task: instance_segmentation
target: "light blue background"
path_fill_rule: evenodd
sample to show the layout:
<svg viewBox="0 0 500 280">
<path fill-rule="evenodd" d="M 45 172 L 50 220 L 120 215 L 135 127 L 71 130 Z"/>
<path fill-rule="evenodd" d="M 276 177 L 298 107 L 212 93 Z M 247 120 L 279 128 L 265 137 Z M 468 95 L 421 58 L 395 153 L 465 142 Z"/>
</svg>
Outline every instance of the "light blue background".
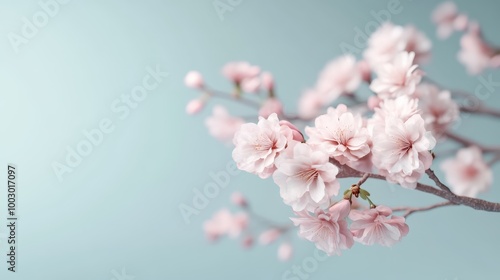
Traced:
<svg viewBox="0 0 500 280">
<path fill-rule="evenodd" d="M 256 212 L 285 223 L 292 212 L 281 201 L 276 187 L 271 180 L 263 181 L 244 172 L 232 177 L 229 185 L 189 224 L 185 224 L 178 208 L 180 203 L 191 203 L 194 188 L 201 188 L 212 180 L 208 173 L 222 171 L 231 159 L 230 149 L 209 136 L 203 124 L 209 110 L 196 117 L 185 116 L 185 104 L 197 94 L 183 86 L 183 76 L 191 69 L 200 70 L 213 87 L 229 90 L 229 84 L 220 76 L 220 67 L 229 60 L 247 60 L 275 74 L 279 96 L 283 98 L 287 111 L 293 112 L 300 92 L 313 84 L 319 71 L 327 61 L 341 54 L 339 46 L 342 42 L 353 44 L 354 27 L 362 28 L 374 19 L 370 12 L 385 9 L 388 1 L 244 1 L 220 20 L 210 0 L 200 1 L 73 1 L 61 7 L 59 13 L 15 54 L 7 37 L 10 32 L 20 33 L 23 17 L 31 18 L 40 8 L 36 1 L 2 1 L 0 7 L 0 170 L 10 161 L 19 167 L 19 273 L 8 273 L 4 258 L 6 251 L 5 238 L 0 242 L 0 279 L 113 279 L 113 271 L 125 270 L 137 280 L 172 279 L 281 279 L 283 272 L 313 255 L 315 245 L 292 236 L 295 251 L 293 260 L 283 264 L 276 259 L 277 244 L 243 251 L 237 241 L 225 240 L 214 246 L 206 241 L 201 230 L 203 221 L 220 208 L 229 205 L 229 195 L 236 190 L 243 192 L 255 206 Z M 452 207 L 409 217 L 411 231 L 404 241 L 392 248 L 356 246 L 339 257 L 332 257 L 321 263 L 308 279 L 461 279 L 498 279 L 500 215 L 475 211 L 465 207 Z M 423 68 L 430 76 L 448 86 L 473 91 L 480 81 L 468 76 L 456 59 L 459 38 L 456 34 L 445 42 L 437 40 L 429 15 L 438 2 L 401 0 L 402 12 L 391 17 L 396 24 L 414 23 L 434 41 L 432 62 Z M 64 162 L 67 146 L 74 147 L 83 139 L 82 130 L 95 129 L 102 118 L 111 118 L 116 127 L 71 174 L 66 174 L 60 183 L 51 168 L 53 161 Z M 148 67 L 157 65 L 171 75 L 122 121 L 109 109 L 112 102 L 141 83 Z M 375 202 L 391 205 L 424 205 L 440 199 L 421 193 L 370 181 L 366 184 Z M 489 40 L 500 45 L 498 33 L 500 2 L 484 1 L 458 1 L 459 8 L 480 21 Z M 458 131 L 490 144 L 498 142 L 498 122 L 466 118 Z M 5 232 L 5 184 L 0 193 L 0 234 Z M 483 198 L 500 202 L 500 189 L 497 184 Z M 499 93 L 497 89 L 486 102 L 498 107 Z M 252 113 L 241 107 L 232 106 L 231 113 Z M 488 72 L 494 79 L 500 80 L 499 72 Z M 341 180 L 345 188 L 354 180 Z M 5 182 L 5 171 L 0 171 L 1 181 Z"/>
</svg>

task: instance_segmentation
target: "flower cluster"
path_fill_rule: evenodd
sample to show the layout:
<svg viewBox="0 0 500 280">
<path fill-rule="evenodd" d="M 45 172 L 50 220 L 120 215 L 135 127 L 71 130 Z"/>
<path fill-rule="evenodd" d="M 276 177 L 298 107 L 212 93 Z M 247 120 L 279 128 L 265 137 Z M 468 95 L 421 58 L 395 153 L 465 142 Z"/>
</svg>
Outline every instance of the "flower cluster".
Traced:
<svg viewBox="0 0 500 280">
<path fill-rule="evenodd" d="M 460 117 L 460 111 L 468 108 L 458 106 L 458 96 L 454 91 L 444 89 L 427 76 L 420 65 L 430 60 L 432 43 L 425 34 L 413 26 L 399 26 L 388 22 L 381 25 L 369 38 L 361 59 L 349 54 L 333 59 L 320 72 L 315 84 L 303 93 L 299 101 L 297 114 L 288 114 L 277 95 L 273 75 L 247 62 L 229 62 L 221 71 L 233 86 L 232 92 L 223 96 L 256 109 L 257 122 L 230 115 L 224 107 L 217 105 L 213 107 L 213 114 L 204 121 L 211 135 L 224 142 L 233 144 L 232 157 L 239 169 L 265 179 L 270 178 L 277 185 L 284 204 L 290 206 L 295 214 L 291 219 L 301 237 L 312 242 L 329 255 L 339 255 L 356 242 L 367 245 L 393 246 L 409 233 L 405 219 L 414 209 L 402 217 L 393 215 L 393 209 L 372 202 L 367 191 L 360 186 L 371 176 L 411 189 L 417 189 L 425 173 L 449 194 L 446 198 L 462 195 L 473 197 L 489 189 L 493 179 L 490 164 L 483 159 L 484 153 L 493 153 L 496 161 L 500 160 L 500 148 L 486 148 L 454 135 L 451 129 Z M 486 68 L 500 66 L 500 52 L 486 42 L 481 35 L 479 25 L 460 13 L 453 3 L 448 2 L 437 7 L 432 17 L 440 38 L 446 38 L 456 31 L 464 32 L 458 57 L 470 73 L 477 74 Z M 247 212 L 234 215 L 223 209 L 204 225 L 207 236 L 213 241 L 223 235 L 238 236 L 247 230 L 250 211 L 247 202 L 242 195 L 233 195 L 233 201 Z M 452 191 L 440 185 L 440 180 L 431 178 L 436 144 L 449 138 L 467 148 L 453 150 L 457 157 L 445 160 L 441 165 Z M 186 85 L 201 92 L 200 97 L 189 102 L 186 111 L 191 114 L 199 113 L 211 98 L 221 96 L 221 92 L 209 88 L 200 73 L 191 70 L 185 77 Z M 269 226 L 258 238 L 261 244 L 271 244 L 289 232 L 289 226 Z M 278 251 L 278 257 L 284 261 L 292 256 L 292 245 L 284 241 Z M 343 191 L 340 178 L 359 177 L 365 178 Z M 354 197 L 360 197 L 370 203 L 368 208 L 354 207 Z M 363 83 L 370 90 L 368 98 L 360 93 Z M 243 243 L 249 246 L 253 237 L 246 236 Z"/>
</svg>

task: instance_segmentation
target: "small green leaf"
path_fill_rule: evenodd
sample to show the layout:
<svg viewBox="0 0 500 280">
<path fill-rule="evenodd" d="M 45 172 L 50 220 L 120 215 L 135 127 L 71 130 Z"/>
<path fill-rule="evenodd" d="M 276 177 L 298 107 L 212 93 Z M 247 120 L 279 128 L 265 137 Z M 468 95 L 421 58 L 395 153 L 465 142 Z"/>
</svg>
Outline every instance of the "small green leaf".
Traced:
<svg viewBox="0 0 500 280">
<path fill-rule="evenodd" d="M 360 195 L 362 199 L 367 200 L 367 199 L 370 195 L 371 194 L 367 191 L 363 189 L 360 189 Z"/>
<path fill-rule="evenodd" d="M 344 191 L 343 195 L 349 194 L 347 193 L 351 191 L 352 190 L 348 189 Z"/>
</svg>

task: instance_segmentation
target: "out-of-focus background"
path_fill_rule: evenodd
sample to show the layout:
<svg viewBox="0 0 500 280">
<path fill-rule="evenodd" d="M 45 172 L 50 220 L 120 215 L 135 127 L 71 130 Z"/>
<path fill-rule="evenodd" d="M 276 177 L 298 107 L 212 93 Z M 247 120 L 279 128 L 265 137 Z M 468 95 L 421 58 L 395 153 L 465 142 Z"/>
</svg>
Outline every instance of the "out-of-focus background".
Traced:
<svg viewBox="0 0 500 280">
<path fill-rule="evenodd" d="M 231 177 L 228 185 L 186 223 L 179 209 L 182 204 L 191 205 L 195 192 L 214 180 L 210 174 L 224 171 L 231 160 L 231 148 L 211 138 L 203 123 L 213 104 L 195 117 L 185 115 L 185 104 L 198 94 L 184 87 L 183 78 L 187 71 L 194 69 L 201 71 L 211 86 L 230 91 L 230 84 L 220 75 L 220 69 L 227 61 L 246 60 L 274 73 L 278 92 L 288 112 L 294 112 L 301 92 L 314 84 L 317 75 L 326 62 L 342 54 L 341 43 L 353 45 L 356 32 L 387 19 L 379 17 L 393 0 L 371 1 L 239 1 L 219 0 L 232 8 L 220 15 L 213 6 L 217 1 L 146 0 L 142 1 L 4 1 L 0 2 L 0 151 L 0 225 L 0 259 L 5 261 L 7 253 L 6 164 L 11 163 L 18 165 L 18 260 L 16 273 L 8 272 L 6 261 L 0 262 L 0 279 L 118 279 L 152 280 L 157 279 L 283 279 L 284 273 L 315 255 L 314 245 L 297 237 L 295 232 L 290 235 L 294 248 L 294 258 L 288 263 L 279 262 L 276 257 L 277 244 L 245 250 L 237 240 L 226 239 L 213 246 L 207 242 L 202 231 L 202 223 L 221 207 L 230 207 L 229 197 L 233 191 L 240 191 L 247 196 L 257 212 L 279 222 L 287 222 L 292 211 L 281 200 L 275 183 L 242 172 Z M 321 261 L 303 277 L 290 279 L 450 279 L 498 279 L 500 216 L 463 207 L 450 207 L 409 217 L 410 234 L 393 248 L 356 245 L 341 256 Z M 473 91 L 480 81 L 468 75 L 455 58 L 460 45 L 458 33 L 445 41 L 437 40 L 429 15 L 439 2 L 399 0 L 400 13 L 390 13 L 390 21 L 401 25 L 414 24 L 433 40 L 432 62 L 422 67 L 430 77 L 449 87 Z M 379 182 L 368 181 L 367 186 L 376 202 L 392 206 L 421 205 L 439 201 L 436 197 Z M 479 21 L 487 38 L 500 46 L 498 33 L 500 1 L 456 1 L 460 10 Z M 498 143 L 498 122 L 470 117 L 463 120 L 457 131 L 488 144 Z M 133 88 L 142 85 L 144 78 L 155 84 L 136 101 L 128 99 Z M 500 186 L 496 184 L 483 198 L 500 202 Z M 250 115 L 251 110 L 224 102 L 233 114 Z M 500 104 L 499 88 L 495 88 L 487 102 L 491 107 Z M 96 129 L 103 131 L 91 146 L 85 145 L 86 133 L 97 133 Z M 499 71 L 483 73 L 483 77 L 500 80 Z M 87 154 L 80 158 L 70 152 L 79 148 Z M 347 187 L 354 180 L 341 180 Z M 29 26 L 35 19 L 41 27 Z M 59 179 L 54 168 L 62 174 Z"/>
</svg>

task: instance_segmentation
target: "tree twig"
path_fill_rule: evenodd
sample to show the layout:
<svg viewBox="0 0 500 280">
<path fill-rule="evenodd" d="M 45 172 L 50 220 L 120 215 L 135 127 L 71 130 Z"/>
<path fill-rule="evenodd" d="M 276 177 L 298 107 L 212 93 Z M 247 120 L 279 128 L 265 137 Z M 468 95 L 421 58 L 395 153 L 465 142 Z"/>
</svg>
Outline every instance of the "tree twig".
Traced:
<svg viewBox="0 0 500 280">
<path fill-rule="evenodd" d="M 395 212 L 400 211 L 406 211 L 403 215 L 405 218 L 412 214 L 416 212 L 421 212 L 430 210 L 447 206 L 455 205 L 457 205 L 449 201 L 445 201 L 443 202 L 437 203 L 432 205 L 421 207 L 396 207 L 391 209 Z"/>
<path fill-rule="evenodd" d="M 424 192 L 438 196 L 443 198 L 453 203 L 470 207 L 474 209 L 479 210 L 493 212 L 500 212 L 500 203 L 495 203 L 480 199 L 456 195 L 452 192 L 444 191 L 422 183 L 417 183 L 415 190 Z M 330 161 L 335 164 L 339 167 L 339 173 L 336 178 L 361 178 L 366 174 L 345 165 L 340 165 L 335 159 Z M 370 173 L 369 177 L 372 178 L 386 181 L 386 178 L 382 175 Z"/>
</svg>

